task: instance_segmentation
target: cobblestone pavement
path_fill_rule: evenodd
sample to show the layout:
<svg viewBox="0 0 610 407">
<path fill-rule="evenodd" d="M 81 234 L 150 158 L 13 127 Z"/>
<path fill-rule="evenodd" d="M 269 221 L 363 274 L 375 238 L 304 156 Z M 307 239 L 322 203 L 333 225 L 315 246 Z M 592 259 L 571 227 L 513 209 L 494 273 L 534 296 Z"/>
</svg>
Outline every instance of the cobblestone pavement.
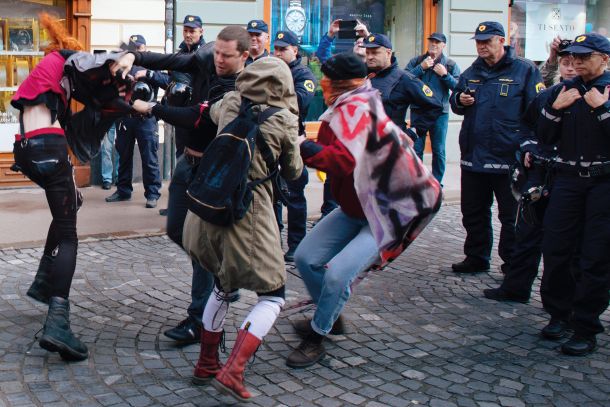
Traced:
<svg viewBox="0 0 610 407">
<path fill-rule="evenodd" d="M 285 313 L 268 336 L 247 373 L 247 382 L 256 395 L 252 404 L 267 406 L 338 406 L 342 405 L 377 406 L 606 406 L 610 405 L 610 335 L 599 335 L 599 351 L 583 359 L 560 355 L 557 343 L 541 339 L 538 334 L 546 319 L 537 293 L 529 305 L 496 303 L 482 298 L 481 289 L 496 286 L 501 278 L 495 256 L 493 273 L 461 277 L 450 272 L 449 265 L 462 257 L 463 230 L 460 223 L 459 206 L 445 206 L 415 244 L 386 270 L 376 274 L 360 285 L 345 311 L 350 333 L 334 337 L 327 345 L 328 354 L 322 363 L 304 370 L 291 370 L 284 365 L 285 356 L 299 343 L 291 328 L 290 319 L 302 317 L 301 313 Z M 41 248 L 0 251 L 0 406 L 66 406 L 230 405 L 236 403 L 209 387 L 195 387 L 189 382 L 198 353 L 198 344 L 179 348 L 161 334 L 184 317 L 189 298 L 190 264 L 185 255 L 164 236 L 80 243 L 77 270 L 72 289 L 72 327 L 90 348 L 89 360 L 69 364 L 41 349 L 34 338 L 41 326 L 47 309 L 24 295 L 36 270 Z M 244 291 L 241 301 L 233 307 L 227 323 L 227 348 L 231 349 L 238 327 L 256 297 Z M 297 273 L 289 268 L 288 302 L 302 299 L 305 291 Z M 603 315 L 604 324 L 609 327 L 610 312 Z"/>
</svg>

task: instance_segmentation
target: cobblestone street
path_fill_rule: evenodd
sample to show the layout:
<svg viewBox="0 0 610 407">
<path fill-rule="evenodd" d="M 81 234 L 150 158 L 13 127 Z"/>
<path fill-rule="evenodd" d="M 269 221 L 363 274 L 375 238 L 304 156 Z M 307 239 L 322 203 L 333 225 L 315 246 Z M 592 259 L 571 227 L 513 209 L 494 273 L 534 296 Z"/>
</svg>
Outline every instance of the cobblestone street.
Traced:
<svg viewBox="0 0 610 407">
<path fill-rule="evenodd" d="M 459 205 L 447 205 L 408 251 L 387 269 L 368 278 L 357 289 L 345 310 L 349 334 L 331 337 L 326 346 L 328 353 L 322 363 L 301 371 L 285 367 L 285 357 L 299 342 L 289 320 L 303 317 L 302 312 L 285 311 L 257 353 L 255 361 L 245 373 L 249 387 L 256 396 L 251 404 L 266 406 L 430 406 L 435 407 L 610 406 L 610 337 L 607 332 L 598 336 L 598 351 L 587 357 L 561 356 L 557 342 L 545 340 L 537 335 L 548 319 L 541 306 L 537 284 L 530 304 L 498 303 L 483 298 L 482 289 L 496 286 L 501 280 L 498 256 L 494 253 L 492 273 L 460 277 L 450 271 L 450 264 L 462 259 L 463 230 Z M 198 344 L 179 348 L 161 333 L 184 319 L 190 296 L 191 266 L 187 256 L 165 236 L 81 242 L 71 297 L 73 329 L 90 348 L 89 360 L 69 364 L 40 348 L 35 338 L 46 314 L 46 307 L 24 295 L 35 274 L 42 248 L 0 250 L 0 406 L 206 406 L 235 405 L 234 401 L 209 387 L 194 387 L 190 380 L 199 351 Z M 227 350 L 232 348 L 237 328 L 256 298 L 252 292 L 242 292 L 241 301 L 232 306 L 227 323 Z M 287 304 L 306 298 L 305 290 L 297 271 L 288 266 Z M 610 311 L 602 315 L 605 327 L 610 328 Z M 496 239 L 500 228 L 495 220 Z"/>
</svg>

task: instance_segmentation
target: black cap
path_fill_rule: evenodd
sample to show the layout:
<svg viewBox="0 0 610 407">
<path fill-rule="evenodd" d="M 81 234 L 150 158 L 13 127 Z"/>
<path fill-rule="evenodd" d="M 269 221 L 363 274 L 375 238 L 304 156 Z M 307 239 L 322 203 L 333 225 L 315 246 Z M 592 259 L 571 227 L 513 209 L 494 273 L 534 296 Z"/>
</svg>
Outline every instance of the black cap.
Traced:
<svg viewBox="0 0 610 407">
<path fill-rule="evenodd" d="M 486 40 L 494 36 L 498 36 L 505 37 L 505 32 L 503 26 L 499 22 L 491 21 L 486 21 L 479 24 L 476 29 L 474 35 L 471 39 L 480 40 Z"/>
<path fill-rule="evenodd" d="M 202 28 L 202 21 L 200 17 L 195 15 L 186 15 L 184 19 L 183 25 L 186 27 L 195 28 Z"/>
<path fill-rule="evenodd" d="M 130 36 L 129 43 L 129 45 L 136 46 L 134 47 L 138 47 L 141 45 L 146 45 L 146 41 L 144 37 L 143 36 L 139 34 L 135 34 L 135 35 Z"/>
<path fill-rule="evenodd" d="M 577 54 L 581 54 L 590 53 L 595 51 L 609 55 L 610 55 L 610 41 L 605 37 L 596 33 L 590 33 L 577 36 L 570 46 L 564 49 L 563 52 Z"/>
<path fill-rule="evenodd" d="M 274 42 L 274 46 L 284 47 L 289 46 L 298 46 L 299 42 L 296 35 L 290 31 L 278 31 L 275 36 Z"/>
<path fill-rule="evenodd" d="M 324 74 L 326 76 L 332 80 L 343 80 L 359 78 L 365 78 L 367 75 L 367 68 L 364 62 L 355 54 L 351 52 L 347 52 L 338 54 L 331 57 L 321 66 L 321 70 Z"/>
<path fill-rule="evenodd" d="M 382 34 L 374 33 L 364 38 L 364 42 L 358 46 L 368 48 L 373 48 L 384 47 L 392 50 L 392 44 L 388 37 Z"/>
<path fill-rule="evenodd" d="M 262 20 L 252 20 L 248 22 L 247 26 L 247 30 L 248 32 L 257 33 L 268 33 L 268 25 Z"/>
<path fill-rule="evenodd" d="M 446 37 L 444 34 L 435 32 L 436 33 L 432 33 L 428 38 L 428 40 L 432 40 L 431 39 L 439 41 L 444 43 L 448 42 L 446 41 Z"/>
</svg>

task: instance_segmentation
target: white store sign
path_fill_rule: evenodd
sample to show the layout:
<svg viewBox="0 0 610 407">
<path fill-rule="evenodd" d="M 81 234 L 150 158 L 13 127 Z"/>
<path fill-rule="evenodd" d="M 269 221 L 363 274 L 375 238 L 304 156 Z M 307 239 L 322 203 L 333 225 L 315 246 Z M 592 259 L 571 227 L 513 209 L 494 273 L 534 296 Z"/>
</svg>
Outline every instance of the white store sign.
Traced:
<svg viewBox="0 0 610 407">
<path fill-rule="evenodd" d="M 548 57 L 551 43 L 556 36 L 566 39 L 574 39 L 576 36 L 585 32 L 586 12 L 584 1 L 580 4 L 555 4 L 532 2 L 526 2 L 526 38 L 525 57 L 531 60 L 538 61 L 545 61 Z"/>
</svg>

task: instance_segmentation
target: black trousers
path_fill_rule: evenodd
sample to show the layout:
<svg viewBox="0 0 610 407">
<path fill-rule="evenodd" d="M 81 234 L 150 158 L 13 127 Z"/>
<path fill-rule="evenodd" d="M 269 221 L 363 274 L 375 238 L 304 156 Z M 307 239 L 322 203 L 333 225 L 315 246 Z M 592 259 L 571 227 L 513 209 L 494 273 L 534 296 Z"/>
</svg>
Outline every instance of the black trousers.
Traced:
<svg viewBox="0 0 610 407">
<path fill-rule="evenodd" d="M 544 220 L 545 233 L 543 239 L 544 269 L 541 288 L 541 295 L 544 308 L 552 318 L 571 320 L 575 333 L 586 336 L 591 336 L 605 331 L 598 317 L 607 309 L 610 298 L 609 292 L 610 286 L 610 176 L 586 178 L 572 175 L 558 174 L 555 179 L 551 196 Z M 573 254 L 578 256 L 577 275 L 572 264 Z"/>
<path fill-rule="evenodd" d="M 481 173 L 469 171 L 462 169 L 461 180 L 461 200 L 462 222 L 466 232 L 466 239 L 464 245 L 464 253 L 469 258 L 483 262 L 489 263 L 493 241 L 493 233 L 491 219 L 492 214 L 491 209 L 493 203 L 494 195 L 498 204 L 498 217 L 501 223 L 500 239 L 498 247 L 499 255 L 505 264 L 510 264 L 515 238 L 515 224 L 517 203 L 510 190 L 510 181 L 508 173 L 504 174 Z"/>
<path fill-rule="evenodd" d="M 15 162 L 20 168 L 21 172 L 45 190 L 46 197 L 52 214 L 52 221 L 48 232 L 44 251 L 45 255 L 54 256 L 53 266 L 50 273 L 51 279 L 51 296 L 58 296 L 68 298 L 72 280 L 75 269 L 78 242 L 76 228 L 76 218 L 79 202 L 73 176 L 73 169 L 68 157 L 66 137 L 60 135 L 52 134 L 38 136 L 23 142 L 17 141 L 14 145 Z"/>
</svg>

